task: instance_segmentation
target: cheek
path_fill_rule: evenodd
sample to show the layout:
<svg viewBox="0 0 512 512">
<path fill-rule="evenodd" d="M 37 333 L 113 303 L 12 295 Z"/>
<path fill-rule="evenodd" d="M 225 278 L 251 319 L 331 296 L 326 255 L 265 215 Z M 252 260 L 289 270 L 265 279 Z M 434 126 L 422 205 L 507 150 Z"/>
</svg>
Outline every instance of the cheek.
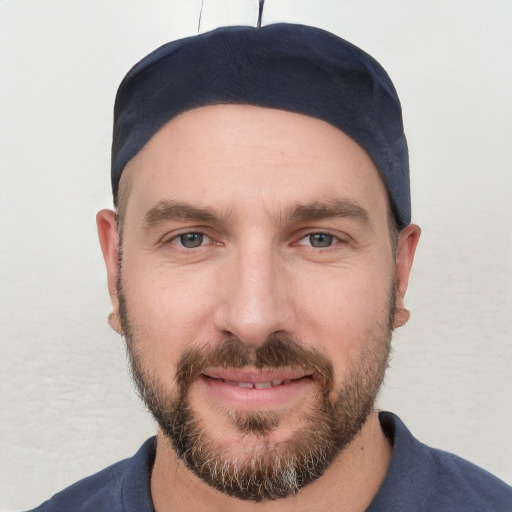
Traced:
<svg viewBox="0 0 512 512">
<path fill-rule="evenodd" d="M 147 364 L 154 368 L 165 366 L 168 372 L 170 366 L 174 367 L 178 359 L 186 349 L 193 345 L 204 342 L 211 338 L 211 311 L 212 297 L 208 290 L 212 288 L 212 283 L 208 284 L 208 277 L 190 272 L 182 273 L 162 269 L 149 271 L 146 265 L 132 265 L 123 265 L 123 287 L 134 340 L 139 351 L 143 351 Z"/>
<path fill-rule="evenodd" d="M 391 265 L 387 266 L 379 261 L 372 264 L 364 265 L 353 264 L 338 268 L 325 268 L 315 272 L 303 272 L 301 277 L 296 280 L 296 295 L 301 296 L 311 305 L 317 307 L 317 314 L 346 311 L 352 313 L 353 318 L 372 316 L 389 298 L 392 279 Z"/>
<path fill-rule="evenodd" d="M 297 315 L 301 320 L 301 329 L 306 341 L 320 344 L 333 358 L 337 355 L 349 359 L 360 351 L 361 347 L 375 332 L 379 332 L 388 322 L 392 278 L 389 269 L 376 267 L 370 271 L 358 271 L 354 268 L 333 271 L 324 279 L 301 281 L 295 293 L 301 299 Z"/>
</svg>

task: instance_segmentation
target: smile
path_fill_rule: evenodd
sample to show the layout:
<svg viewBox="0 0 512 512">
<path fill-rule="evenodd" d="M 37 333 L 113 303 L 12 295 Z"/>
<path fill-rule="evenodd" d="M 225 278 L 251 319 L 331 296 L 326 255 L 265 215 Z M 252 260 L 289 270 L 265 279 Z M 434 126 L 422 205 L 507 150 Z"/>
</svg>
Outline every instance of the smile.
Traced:
<svg viewBox="0 0 512 512">
<path fill-rule="evenodd" d="M 309 376 L 300 377 L 295 379 L 285 379 L 277 380 L 262 382 L 243 382 L 218 378 L 211 377 L 203 374 L 205 377 L 220 381 L 228 385 L 233 386 L 237 386 L 242 388 L 263 389 L 275 387 L 288 384 L 294 381 L 299 380 L 303 378 L 308 378 Z"/>
<path fill-rule="evenodd" d="M 252 370 L 244 369 L 240 370 L 221 368 L 203 370 L 198 383 L 209 400 L 237 410 L 266 410 L 277 407 L 298 405 L 307 393 L 316 388 L 311 373 L 300 370 L 281 369 L 263 370 Z"/>
</svg>

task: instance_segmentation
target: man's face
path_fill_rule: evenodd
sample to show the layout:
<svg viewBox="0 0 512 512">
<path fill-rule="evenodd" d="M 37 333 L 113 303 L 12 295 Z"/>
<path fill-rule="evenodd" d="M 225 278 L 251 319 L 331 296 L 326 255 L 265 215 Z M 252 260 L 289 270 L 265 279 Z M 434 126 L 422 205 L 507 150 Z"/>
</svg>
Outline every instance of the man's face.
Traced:
<svg viewBox="0 0 512 512">
<path fill-rule="evenodd" d="M 325 122 L 298 114 L 247 106 L 224 105 L 200 108 L 183 114 L 163 127 L 127 166 L 121 182 L 126 194 L 123 210 L 122 253 L 117 295 L 111 284 L 118 274 L 112 259 L 109 270 L 114 306 L 120 313 L 135 376 L 141 394 L 180 457 L 204 481 L 230 495 L 255 500 L 288 496 L 321 475 L 340 451 L 358 434 L 373 406 L 387 362 L 395 302 L 395 265 L 389 232 L 387 194 L 372 160 L 354 141 Z"/>
</svg>

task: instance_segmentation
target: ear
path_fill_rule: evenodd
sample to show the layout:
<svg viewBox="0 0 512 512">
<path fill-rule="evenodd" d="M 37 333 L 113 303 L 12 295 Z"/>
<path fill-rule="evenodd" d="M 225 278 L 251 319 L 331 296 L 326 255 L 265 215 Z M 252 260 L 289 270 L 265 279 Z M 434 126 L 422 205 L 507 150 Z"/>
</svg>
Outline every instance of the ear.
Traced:
<svg viewBox="0 0 512 512">
<path fill-rule="evenodd" d="M 119 273 L 118 234 L 116 217 L 114 211 L 105 209 L 97 213 L 96 220 L 99 238 L 100 243 L 107 271 L 108 287 L 112 305 L 112 312 L 108 315 L 109 323 L 114 330 L 122 335 L 122 331 L 119 313 L 119 304 L 117 288 Z"/>
<path fill-rule="evenodd" d="M 397 245 L 396 258 L 396 308 L 393 323 L 394 328 L 400 327 L 406 323 L 409 319 L 410 315 L 409 311 L 405 308 L 404 301 L 404 297 L 407 290 L 410 273 L 412 266 L 416 249 L 421 234 L 421 230 L 418 225 L 411 224 L 400 232 Z"/>
</svg>

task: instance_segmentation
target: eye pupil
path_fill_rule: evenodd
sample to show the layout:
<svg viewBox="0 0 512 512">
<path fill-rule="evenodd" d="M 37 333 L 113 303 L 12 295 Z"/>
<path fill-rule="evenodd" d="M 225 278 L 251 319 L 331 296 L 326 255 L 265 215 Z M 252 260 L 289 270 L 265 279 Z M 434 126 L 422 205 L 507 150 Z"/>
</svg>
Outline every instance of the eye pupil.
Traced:
<svg viewBox="0 0 512 512">
<path fill-rule="evenodd" d="M 182 234 L 179 238 L 182 245 L 187 248 L 192 248 L 199 247 L 203 242 L 203 235 L 200 233 L 188 233 Z"/>
<path fill-rule="evenodd" d="M 326 234 L 322 233 L 315 233 L 317 234 L 313 234 L 309 237 L 311 245 L 314 247 L 318 247 L 318 248 L 331 246 L 333 242 L 333 235 Z"/>
</svg>

